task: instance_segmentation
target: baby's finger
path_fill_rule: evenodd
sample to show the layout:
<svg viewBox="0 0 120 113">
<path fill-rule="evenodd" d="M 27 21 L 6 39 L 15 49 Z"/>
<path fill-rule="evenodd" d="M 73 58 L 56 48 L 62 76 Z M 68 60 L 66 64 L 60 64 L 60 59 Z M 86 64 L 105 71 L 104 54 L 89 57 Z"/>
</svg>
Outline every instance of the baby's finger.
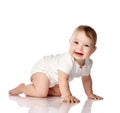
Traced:
<svg viewBox="0 0 120 113">
<path fill-rule="evenodd" d="M 74 103 L 76 103 L 80 102 L 80 100 L 76 98 L 75 100 L 74 98 Z"/>
<path fill-rule="evenodd" d="M 96 96 L 97 101 L 98 100 L 102 100 L 103 98 L 104 97 Z"/>
<path fill-rule="evenodd" d="M 74 97 L 75 98 L 70 98 L 70 101 L 68 102 L 72 103 L 76 103 L 80 102 L 80 100 Z"/>
</svg>

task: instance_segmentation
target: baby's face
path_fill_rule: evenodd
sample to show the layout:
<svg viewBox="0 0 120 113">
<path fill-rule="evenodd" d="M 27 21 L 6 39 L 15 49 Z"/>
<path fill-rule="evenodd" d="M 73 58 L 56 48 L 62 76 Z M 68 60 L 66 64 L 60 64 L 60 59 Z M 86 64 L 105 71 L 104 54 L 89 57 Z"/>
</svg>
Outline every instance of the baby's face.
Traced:
<svg viewBox="0 0 120 113">
<path fill-rule="evenodd" d="M 89 58 L 94 51 L 95 51 L 96 47 L 94 45 L 93 41 L 89 38 L 87 37 L 83 31 L 78 31 L 80 32 L 76 31 L 78 32 L 74 33 L 70 41 L 70 46 L 69 51 L 72 57 L 79 63 L 86 61 L 84 60 L 88 58 Z"/>
</svg>

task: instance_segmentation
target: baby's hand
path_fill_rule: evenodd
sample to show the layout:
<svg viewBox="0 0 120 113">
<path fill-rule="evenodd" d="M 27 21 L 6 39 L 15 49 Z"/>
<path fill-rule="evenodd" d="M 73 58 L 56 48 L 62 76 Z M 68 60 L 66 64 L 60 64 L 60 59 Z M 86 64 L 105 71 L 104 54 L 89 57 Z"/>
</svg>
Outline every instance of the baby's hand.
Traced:
<svg viewBox="0 0 120 113">
<path fill-rule="evenodd" d="M 80 102 L 80 100 L 73 96 L 66 96 L 68 97 L 64 97 L 62 101 L 62 102 L 71 103 L 76 103 Z"/>
<path fill-rule="evenodd" d="M 102 100 L 103 98 L 103 97 L 95 95 L 96 94 L 91 94 L 87 97 L 90 99 L 97 100 Z"/>
</svg>

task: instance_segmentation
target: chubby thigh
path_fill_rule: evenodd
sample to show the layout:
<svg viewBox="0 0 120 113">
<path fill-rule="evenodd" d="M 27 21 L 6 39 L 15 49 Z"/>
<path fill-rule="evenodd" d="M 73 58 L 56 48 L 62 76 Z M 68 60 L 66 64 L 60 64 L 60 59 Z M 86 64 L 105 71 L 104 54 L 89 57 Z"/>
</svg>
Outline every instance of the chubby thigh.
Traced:
<svg viewBox="0 0 120 113">
<path fill-rule="evenodd" d="M 48 78 L 44 73 L 38 72 L 36 73 L 35 73 L 31 76 L 31 80 L 37 92 L 39 93 L 40 97 L 46 97 L 48 94 L 50 82 Z"/>
</svg>

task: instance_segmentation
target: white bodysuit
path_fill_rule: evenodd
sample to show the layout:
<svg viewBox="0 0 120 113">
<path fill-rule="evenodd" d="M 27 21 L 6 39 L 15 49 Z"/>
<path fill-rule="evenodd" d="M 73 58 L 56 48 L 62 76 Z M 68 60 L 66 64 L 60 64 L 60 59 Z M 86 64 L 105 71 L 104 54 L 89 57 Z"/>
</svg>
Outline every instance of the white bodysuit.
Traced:
<svg viewBox="0 0 120 113">
<path fill-rule="evenodd" d="M 71 81 L 74 77 L 78 77 L 83 76 L 81 75 L 87 76 L 91 73 L 90 72 L 92 65 L 92 61 L 91 59 L 87 59 L 85 62 L 85 64 L 81 69 L 80 66 L 71 56 L 68 52 L 66 52 L 64 53 L 55 55 L 45 56 L 40 59 L 34 66 L 31 71 L 31 74 L 33 74 L 37 72 L 40 72 L 45 73 L 50 81 L 50 87 L 52 87 L 57 84 L 58 84 L 58 70 L 65 72 L 69 77 L 69 81 Z"/>
</svg>

